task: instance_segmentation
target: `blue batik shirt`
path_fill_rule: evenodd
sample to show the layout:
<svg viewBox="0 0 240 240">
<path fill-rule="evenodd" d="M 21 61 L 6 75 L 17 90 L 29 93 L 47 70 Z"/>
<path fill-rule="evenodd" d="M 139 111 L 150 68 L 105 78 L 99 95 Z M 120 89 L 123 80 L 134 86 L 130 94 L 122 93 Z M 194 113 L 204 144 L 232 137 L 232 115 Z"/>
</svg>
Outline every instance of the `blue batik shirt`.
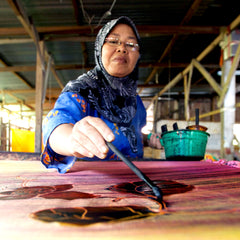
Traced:
<svg viewBox="0 0 240 240">
<path fill-rule="evenodd" d="M 138 95 L 136 96 L 137 100 L 137 110 L 135 115 L 131 123 L 135 130 L 137 138 L 137 152 L 135 153 L 132 151 L 129 143 L 125 135 L 121 131 L 117 124 L 110 121 L 106 119 L 101 115 L 95 109 L 91 108 L 90 104 L 81 96 L 77 93 L 69 92 L 63 92 L 56 101 L 54 109 L 51 110 L 46 117 L 43 122 L 43 135 L 44 149 L 41 158 L 42 163 L 48 168 L 56 168 L 60 173 L 64 173 L 68 171 L 74 163 L 76 161 L 76 157 L 59 155 L 52 150 L 48 142 L 49 137 L 53 130 L 59 125 L 68 123 L 73 125 L 84 117 L 89 116 L 98 117 L 102 119 L 108 126 L 113 132 L 115 136 L 113 143 L 122 153 L 128 157 L 133 158 L 143 158 L 143 142 L 141 130 L 146 124 L 146 111 L 141 99 Z M 110 150 L 104 160 L 115 160 L 119 158 Z M 86 157 L 82 159 L 89 160 L 103 160 L 96 157 L 90 158 Z"/>
</svg>

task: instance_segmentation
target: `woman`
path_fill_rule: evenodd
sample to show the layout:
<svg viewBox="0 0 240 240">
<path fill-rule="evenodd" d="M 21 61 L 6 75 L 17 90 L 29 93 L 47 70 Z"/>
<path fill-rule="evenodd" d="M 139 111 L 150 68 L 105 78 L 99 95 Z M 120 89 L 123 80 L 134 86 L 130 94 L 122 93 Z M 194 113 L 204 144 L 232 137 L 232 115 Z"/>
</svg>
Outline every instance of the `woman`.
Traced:
<svg viewBox="0 0 240 240">
<path fill-rule="evenodd" d="M 107 147 L 106 141 L 114 142 L 112 143 L 127 156 L 133 158 L 143 158 L 143 138 L 141 132 L 142 127 L 146 124 L 146 111 L 140 97 L 136 94 L 138 75 L 138 62 L 140 58 L 140 37 L 134 24 L 128 17 L 121 17 L 107 23 L 98 33 L 95 44 L 95 59 L 96 65 L 94 69 L 80 76 L 77 80 L 71 81 L 66 85 L 58 99 L 53 110 L 48 115 L 44 121 L 43 128 L 44 142 L 45 148 L 42 154 L 42 163 L 48 168 L 57 168 L 60 173 L 65 173 L 73 164 L 76 158 L 93 159 L 117 159 L 116 155 Z M 152 135 L 150 140 L 155 143 L 160 141 L 156 137 Z"/>
</svg>

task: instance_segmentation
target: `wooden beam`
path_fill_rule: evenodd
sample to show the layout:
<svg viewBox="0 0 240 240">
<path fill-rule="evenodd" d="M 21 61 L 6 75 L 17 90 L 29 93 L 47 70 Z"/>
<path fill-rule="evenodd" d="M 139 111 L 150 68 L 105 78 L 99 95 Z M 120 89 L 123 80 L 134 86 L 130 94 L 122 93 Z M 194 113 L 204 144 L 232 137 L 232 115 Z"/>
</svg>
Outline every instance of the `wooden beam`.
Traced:
<svg viewBox="0 0 240 240">
<path fill-rule="evenodd" d="M 33 41 L 32 39 L 28 38 L 19 38 L 21 39 L 17 38 L 4 38 L 6 39 L 1 38 L 0 41 L 0 45 L 5 44 L 19 44 L 32 43 Z"/>
<path fill-rule="evenodd" d="M 61 88 L 62 90 L 64 87 L 64 86 L 62 82 L 61 81 L 61 80 L 57 74 L 56 70 L 55 70 L 54 66 L 51 66 L 51 71 L 53 74 L 56 80 Z"/>
<path fill-rule="evenodd" d="M 33 40 L 35 44 L 37 49 L 37 53 L 39 58 L 41 62 L 41 66 L 43 71 L 45 71 L 45 57 L 48 58 L 48 54 L 44 49 L 43 53 L 40 49 L 39 43 L 39 39 L 38 32 L 34 25 L 30 22 L 28 17 L 23 7 L 22 6 L 20 1 L 8 0 L 9 4 L 15 13 L 17 17 L 22 24 L 25 30 Z M 62 88 L 63 86 L 53 66 L 52 65 L 51 70 L 52 72 L 60 86 Z"/>
<path fill-rule="evenodd" d="M 189 72 L 191 68 L 191 64 L 189 64 L 184 70 L 176 75 L 161 91 L 153 97 L 153 101 L 158 97 L 160 96 L 174 86 L 183 78 L 183 76 Z M 201 53 L 200 54 L 196 59 L 198 60 L 196 61 L 200 61 L 211 51 L 212 51 L 223 38 L 223 34 L 221 34 L 216 38 L 215 38 L 213 42 Z"/>
<path fill-rule="evenodd" d="M 9 95 L 17 101 L 17 105 L 19 105 L 19 103 L 20 103 L 25 106 L 31 110 L 34 110 L 34 108 L 30 105 L 26 103 L 26 102 L 19 98 L 15 96 L 12 92 L 7 92 L 9 91 L 2 90 L 2 92 L 1 90 L 2 94 L 8 94 Z M 7 105 L 5 102 L 4 105 Z"/>
<path fill-rule="evenodd" d="M 208 72 L 197 60 L 193 59 L 192 62 L 193 66 L 197 68 L 198 70 L 205 78 L 217 93 L 220 97 L 222 89 L 221 87 L 215 80 Z"/>
<path fill-rule="evenodd" d="M 82 18 L 81 14 L 82 16 L 81 11 L 81 6 L 79 0 L 72 0 L 73 10 L 74 8 L 74 14 L 77 24 L 78 25 L 82 24 L 82 23 L 81 17 Z"/>
<path fill-rule="evenodd" d="M 38 34 L 34 26 L 30 21 L 29 18 L 26 13 L 24 8 L 19 0 L 7 0 L 10 6 L 14 12 L 16 16 L 19 20 L 23 26 L 25 30 L 34 42 L 36 46 L 38 53 L 39 54 L 41 54 L 39 47 L 39 39 Z M 39 55 L 40 57 L 43 70 L 45 68 L 44 59 L 44 54 L 43 52 L 43 56 Z"/>
<path fill-rule="evenodd" d="M 225 33 L 230 30 L 231 31 L 235 29 L 240 23 L 240 14 L 229 26 L 226 30 L 221 32 L 212 42 L 209 46 L 200 53 L 196 59 L 196 60 L 200 62 L 203 58 L 217 46 L 223 38 Z M 163 89 L 152 98 L 152 102 L 153 101 L 178 83 L 183 77 L 183 76 L 189 72 L 191 68 L 190 63 L 184 70 L 176 75 Z"/>
<path fill-rule="evenodd" d="M 184 24 L 189 21 L 192 16 L 198 7 L 202 0 L 195 0 L 191 6 L 183 19 L 180 24 L 180 27 L 183 27 Z M 171 51 L 172 47 L 176 41 L 178 37 L 178 35 L 179 34 L 175 33 L 174 34 L 171 40 L 170 40 L 163 53 L 160 57 L 158 61 L 159 62 L 161 62 L 167 55 Z M 154 68 L 150 74 L 147 78 L 145 82 L 145 84 L 150 82 L 157 72 L 158 71 L 158 67 L 154 67 Z M 139 94 L 140 94 L 143 89 L 140 89 Z"/>
<path fill-rule="evenodd" d="M 8 93 L 12 94 L 27 93 L 35 93 L 35 89 L 12 89 L 10 90 L 2 90 L 3 92 L 8 94 Z M 52 89 L 47 89 L 46 91 L 46 95 L 54 94 L 55 95 L 59 95 L 61 92 L 61 88 L 50 88 Z"/>
<path fill-rule="evenodd" d="M 219 34 L 219 33 L 221 26 L 182 26 L 162 25 L 136 25 L 136 26 L 141 37 L 150 37 L 164 34 L 171 35 L 176 33 L 181 34 Z M 54 27 L 56 26 L 50 27 L 39 27 L 37 28 L 38 32 L 42 35 L 53 34 L 71 34 L 92 35 L 92 29 L 87 25 L 85 26 L 66 26 Z M 94 34 L 97 34 L 100 29 L 103 26 L 98 27 L 94 29 Z"/>
<path fill-rule="evenodd" d="M 138 25 L 136 26 L 141 37 L 149 37 L 161 35 L 165 34 L 168 35 L 179 34 L 183 35 L 196 34 L 219 34 L 220 29 L 224 26 L 186 26 L 160 25 Z M 55 26 L 37 27 L 36 29 L 39 34 L 43 37 L 49 35 L 53 35 L 72 34 L 70 35 L 78 34 L 82 36 L 92 35 L 92 34 L 96 35 L 102 26 L 100 26 L 94 29 L 94 33 L 92 33 L 92 29 L 87 25 L 82 26 Z M 28 30 L 24 28 L 18 27 L 8 28 L 4 28 L 0 27 L 0 36 L 24 36 L 29 35 Z M 19 16 L 19 13 L 16 14 Z M 11 2 L 11 0 L 7 0 Z"/>
<path fill-rule="evenodd" d="M 13 74 L 19 79 L 27 86 L 30 88 L 33 88 L 30 83 L 29 83 L 22 77 L 14 71 L 13 70 Z M 5 61 L 4 60 L 0 58 L 0 63 L 5 67 L 0 67 L 0 71 L 1 73 L 1 69 L 10 67 L 5 63 Z"/>
<path fill-rule="evenodd" d="M 3 66 L 5 67 L 0 67 L 0 72 L 21 72 L 36 71 L 36 66 Z"/>
<path fill-rule="evenodd" d="M 144 62 L 146 63 L 140 63 L 139 66 L 141 68 L 161 67 L 164 68 L 185 68 L 190 64 L 188 63 L 171 63 L 170 67 L 168 63 L 158 63 L 154 62 L 150 63 Z M 36 66 L 32 65 L 18 66 L 9 66 L 5 65 L 4 67 L 0 67 L 0 72 L 23 72 L 34 71 L 36 70 Z M 86 64 L 62 64 L 60 65 L 55 65 L 53 66 L 55 70 L 64 70 L 79 69 L 83 69 L 88 70 L 92 69 L 95 65 L 91 64 L 90 65 Z M 220 65 L 216 64 L 202 64 L 205 68 L 218 69 Z M 88 59 L 84 60 L 87 61 L 87 60 Z"/>
<path fill-rule="evenodd" d="M 214 115 L 219 114 L 227 110 L 230 110 L 225 108 L 220 108 L 215 110 L 214 110 L 207 113 L 206 113 L 199 115 L 199 119 L 200 119 Z M 240 103 L 237 103 L 235 106 L 235 108 L 239 108 L 240 107 Z M 190 121 L 194 121 L 195 120 L 195 116 L 193 117 L 192 118 L 191 116 Z"/>
<path fill-rule="evenodd" d="M 33 33 L 31 29 L 29 20 L 22 6 L 20 1 L 16 0 L 7 0 L 11 8 L 15 14 L 19 21 L 20 21 L 24 28 L 25 33 L 27 33 L 33 40 Z"/>
</svg>

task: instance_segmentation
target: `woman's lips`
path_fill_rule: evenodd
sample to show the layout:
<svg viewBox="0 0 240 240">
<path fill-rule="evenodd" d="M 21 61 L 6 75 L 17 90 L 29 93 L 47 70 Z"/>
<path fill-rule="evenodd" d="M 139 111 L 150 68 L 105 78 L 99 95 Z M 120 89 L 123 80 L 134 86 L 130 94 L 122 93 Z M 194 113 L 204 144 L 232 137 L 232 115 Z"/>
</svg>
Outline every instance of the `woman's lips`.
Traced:
<svg viewBox="0 0 240 240">
<path fill-rule="evenodd" d="M 122 63 L 127 63 L 127 60 L 123 57 L 116 57 L 112 60 L 115 62 Z"/>
</svg>

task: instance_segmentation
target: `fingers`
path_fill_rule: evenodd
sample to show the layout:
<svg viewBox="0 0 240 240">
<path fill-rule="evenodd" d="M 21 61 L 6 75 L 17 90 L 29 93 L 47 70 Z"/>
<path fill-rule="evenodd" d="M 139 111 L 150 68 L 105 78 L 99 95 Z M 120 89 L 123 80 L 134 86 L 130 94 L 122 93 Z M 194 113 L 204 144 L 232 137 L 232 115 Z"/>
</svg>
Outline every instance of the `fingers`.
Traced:
<svg viewBox="0 0 240 240">
<path fill-rule="evenodd" d="M 111 130 L 100 118 L 90 117 L 85 117 L 85 118 L 81 120 L 74 125 L 72 133 L 73 151 L 74 156 L 85 155 L 83 156 L 91 157 L 96 156 L 100 158 L 105 158 L 108 151 L 109 150 L 105 142 L 106 141 L 113 141 L 115 137 Z"/>
<path fill-rule="evenodd" d="M 110 142 L 114 140 L 115 137 L 112 131 L 107 125 L 104 121 L 99 118 L 93 117 L 86 117 L 85 119 L 90 126 L 91 126 L 98 131 L 105 140 Z"/>
<path fill-rule="evenodd" d="M 152 134 L 149 140 L 149 146 L 153 148 L 162 149 L 162 146 L 160 142 L 161 134 L 159 133 L 154 133 L 156 134 Z"/>
<path fill-rule="evenodd" d="M 155 137 L 156 141 L 155 139 L 156 143 L 156 148 L 158 149 L 162 149 L 163 148 L 160 142 L 161 134 L 160 133 L 156 133 L 156 139 Z"/>
</svg>

